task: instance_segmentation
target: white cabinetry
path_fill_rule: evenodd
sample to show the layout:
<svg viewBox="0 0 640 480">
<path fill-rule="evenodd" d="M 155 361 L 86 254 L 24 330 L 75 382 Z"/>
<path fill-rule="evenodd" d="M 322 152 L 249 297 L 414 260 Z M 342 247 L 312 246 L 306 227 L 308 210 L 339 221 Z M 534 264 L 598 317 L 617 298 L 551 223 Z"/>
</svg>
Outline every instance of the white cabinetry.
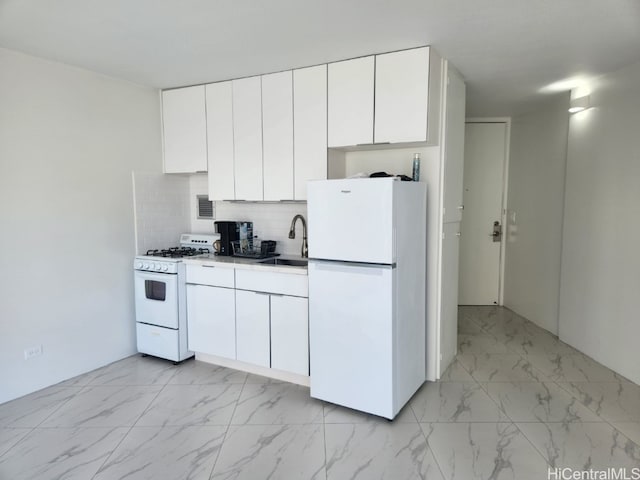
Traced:
<svg viewBox="0 0 640 480">
<path fill-rule="evenodd" d="M 464 131 L 465 111 L 465 85 L 460 75 L 452 68 L 448 68 L 448 79 L 446 103 L 447 107 L 444 129 L 445 129 L 443 164 L 444 169 L 443 196 L 443 223 L 461 222 L 463 213 L 463 180 L 465 135 Z"/>
<path fill-rule="evenodd" d="M 309 375 L 308 324 L 308 298 L 271 295 L 271 368 L 291 372 L 303 375 Z"/>
<path fill-rule="evenodd" d="M 269 367 L 283 371 L 309 376 L 308 329 L 308 284 L 306 276 L 292 274 L 243 270 L 236 270 L 236 307 L 238 360 Z"/>
<path fill-rule="evenodd" d="M 308 277 L 299 273 L 287 273 L 229 267 L 206 263 L 186 265 L 188 336 L 188 348 L 197 353 L 215 356 L 218 362 L 228 367 L 253 370 L 245 364 L 263 368 L 256 373 L 269 376 L 269 369 L 278 369 L 272 375 L 277 378 L 298 380 L 309 375 L 308 298 Z"/>
<path fill-rule="evenodd" d="M 441 80 L 441 58 L 428 47 L 412 49 L 328 64 L 328 147 L 353 147 L 358 145 L 408 143 L 439 144 L 439 134 Z"/>
<path fill-rule="evenodd" d="M 441 364 L 441 370 L 445 369 L 453 360 L 457 352 L 458 280 L 460 229 L 460 222 L 444 224 L 443 228 L 441 276 L 441 306 L 440 319 L 441 329 L 440 350 L 442 355 Z"/>
<path fill-rule="evenodd" d="M 376 55 L 375 90 L 375 123 L 374 142 L 379 143 L 393 143 L 423 141 L 427 141 L 427 133 L 429 78 L 429 48 L 425 47 L 380 55 Z"/>
<path fill-rule="evenodd" d="M 266 293 L 240 290 L 236 290 L 236 332 L 237 360 L 265 367 L 270 367 L 270 296 Z"/>
<path fill-rule="evenodd" d="M 235 198 L 239 200 L 263 200 L 262 128 L 261 77 L 250 77 L 232 81 L 233 101 L 234 167 L 235 191 Z"/>
<path fill-rule="evenodd" d="M 188 348 L 194 351 L 232 359 L 236 359 L 235 334 L 235 308 L 234 273 L 233 269 L 215 267 L 200 265 L 186 265 L 187 296 Z"/>
<path fill-rule="evenodd" d="M 264 200 L 268 201 L 281 200 L 293 200 L 294 194 L 293 103 L 293 87 L 292 70 L 278 73 L 262 76 L 262 102 L 264 189 Z"/>
<path fill-rule="evenodd" d="M 328 64 L 328 147 L 341 147 L 373 143 L 374 99 L 374 77 L 375 61 L 374 56 L 360 58 Z"/>
<path fill-rule="evenodd" d="M 439 281 L 440 309 L 439 315 L 440 331 L 440 343 L 439 347 L 440 365 L 440 375 L 453 360 L 457 352 L 457 327 L 459 268 L 460 223 L 463 212 L 462 208 L 463 182 L 465 110 L 466 87 L 460 74 L 451 66 L 447 64 L 445 91 L 445 106 L 443 124 L 442 166 L 444 173 L 441 185 L 443 202 L 442 217 L 442 236 L 440 277 L 435 280 Z"/>
<path fill-rule="evenodd" d="M 232 81 L 206 84 L 207 147 L 208 155 L 208 183 L 210 200 L 218 200 L 235 199 L 234 176 L 234 146 Z"/>
<path fill-rule="evenodd" d="M 294 200 L 306 200 L 306 181 L 327 179 L 327 64 L 295 70 L 293 72 L 294 122 Z"/>
<path fill-rule="evenodd" d="M 204 85 L 184 88 L 162 91 L 162 100 L 163 129 L 164 151 L 164 173 L 187 173 L 207 171 L 207 154 L 205 96 Z"/>
<path fill-rule="evenodd" d="M 235 297 L 233 289 L 201 285 L 187 284 L 188 337 L 188 346 L 189 350 L 232 359 L 236 358 L 235 338 L 236 334 L 235 327 Z"/>
</svg>

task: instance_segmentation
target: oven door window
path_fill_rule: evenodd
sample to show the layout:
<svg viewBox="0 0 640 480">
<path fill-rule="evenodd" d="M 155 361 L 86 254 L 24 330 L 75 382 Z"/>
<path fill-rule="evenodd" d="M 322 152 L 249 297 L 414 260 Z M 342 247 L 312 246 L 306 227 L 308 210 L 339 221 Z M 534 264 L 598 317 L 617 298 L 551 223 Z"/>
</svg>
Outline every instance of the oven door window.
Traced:
<svg viewBox="0 0 640 480">
<path fill-rule="evenodd" d="M 145 282 L 145 295 L 148 300 L 166 301 L 166 283 L 164 282 L 154 280 L 150 280 L 146 279 Z"/>
</svg>

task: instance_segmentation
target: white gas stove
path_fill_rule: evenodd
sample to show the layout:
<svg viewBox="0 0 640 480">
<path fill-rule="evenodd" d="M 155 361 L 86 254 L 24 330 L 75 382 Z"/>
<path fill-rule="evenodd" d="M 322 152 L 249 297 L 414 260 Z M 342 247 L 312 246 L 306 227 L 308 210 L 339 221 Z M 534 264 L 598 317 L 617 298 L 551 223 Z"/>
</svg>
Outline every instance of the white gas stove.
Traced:
<svg viewBox="0 0 640 480">
<path fill-rule="evenodd" d="M 187 347 L 186 299 L 183 258 L 214 253 L 213 243 L 220 238 L 218 234 L 181 234 L 179 246 L 160 250 L 150 250 L 144 255 L 136 256 L 133 263 L 134 269 L 137 346 L 139 352 L 179 362 L 194 355 Z"/>
</svg>

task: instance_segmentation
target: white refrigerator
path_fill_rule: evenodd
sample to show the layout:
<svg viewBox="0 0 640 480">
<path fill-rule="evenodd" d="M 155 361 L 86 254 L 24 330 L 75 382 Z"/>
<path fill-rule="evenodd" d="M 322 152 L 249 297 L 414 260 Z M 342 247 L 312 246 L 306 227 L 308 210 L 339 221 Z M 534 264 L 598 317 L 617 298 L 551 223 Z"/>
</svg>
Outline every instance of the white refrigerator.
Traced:
<svg viewBox="0 0 640 480">
<path fill-rule="evenodd" d="M 426 276 L 426 184 L 418 182 L 402 182 L 391 177 L 383 178 L 312 181 L 308 183 L 309 297 L 310 381 L 312 397 L 383 417 L 392 420 L 425 380 Z"/>
</svg>

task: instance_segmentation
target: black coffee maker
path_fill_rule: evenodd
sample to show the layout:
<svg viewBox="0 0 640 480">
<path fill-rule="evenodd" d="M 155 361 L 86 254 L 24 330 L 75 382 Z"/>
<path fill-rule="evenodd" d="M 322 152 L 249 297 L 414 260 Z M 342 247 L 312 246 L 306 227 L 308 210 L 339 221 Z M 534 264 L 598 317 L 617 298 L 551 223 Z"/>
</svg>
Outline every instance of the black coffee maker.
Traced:
<svg viewBox="0 0 640 480">
<path fill-rule="evenodd" d="M 232 242 L 242 240 L 252 241 L 253 237 L 253 226 L 252 222 L 220 221 L 214 221 L 216 232 L 220 234 L 219 248 L 216 248 L 216 255 L 229 256 L 233 255 L 233 251 Z"/>
</svg>

